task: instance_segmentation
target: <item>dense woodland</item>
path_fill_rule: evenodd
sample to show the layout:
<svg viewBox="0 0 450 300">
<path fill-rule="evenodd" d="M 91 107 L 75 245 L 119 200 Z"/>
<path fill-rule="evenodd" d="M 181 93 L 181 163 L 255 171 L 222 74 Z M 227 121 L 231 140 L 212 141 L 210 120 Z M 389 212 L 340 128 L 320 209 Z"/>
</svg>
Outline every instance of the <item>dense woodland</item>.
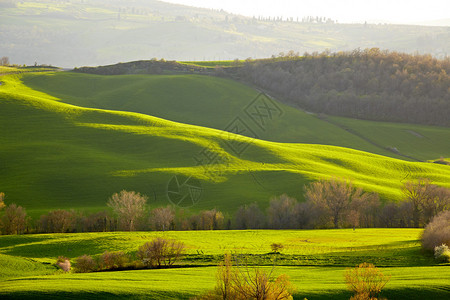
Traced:
<svg viewBox="0 0 450 300">
<path fill-rule="evenodd" d="M 291 105 L 313 112 L 369 120 L 413 123 L 444 126 L 450 126 L 450 59 L 437 59 L 429 55 L 413 55 L 395 52 L 382 51 L 377 48 L 362 50 L 355 50 L 351 52 L 305 54 L 301 57 L 294 53 L 282 54 L 269 60 L 247 61 L 246 66 L 237 69 L 240 78 L 259 87 Z M 227 72 L 233 75 L 237 71 L 231 69 Z"/>
</svg>

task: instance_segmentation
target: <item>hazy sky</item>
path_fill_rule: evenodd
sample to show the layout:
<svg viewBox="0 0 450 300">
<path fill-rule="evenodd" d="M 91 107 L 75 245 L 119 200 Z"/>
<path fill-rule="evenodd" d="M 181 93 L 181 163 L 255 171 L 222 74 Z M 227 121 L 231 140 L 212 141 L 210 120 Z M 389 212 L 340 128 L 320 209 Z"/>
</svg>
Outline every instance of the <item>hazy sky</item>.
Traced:
<svg viewBox="0 0 450 300">
<path fill-rule="evenodd" d="M 287 17 L 322 16 L 337 20 L 341 23 L 379 22 L 409 24 L 417 24 L 423 22 L 445 19 L 450 19 L 450 0 L 349 0 L 243 0 L 163 0 L 169 2 L 201 7 L 219 9 L 223 9 L 229 12 L 249 16 L 282 16 Z"/>
</svg>

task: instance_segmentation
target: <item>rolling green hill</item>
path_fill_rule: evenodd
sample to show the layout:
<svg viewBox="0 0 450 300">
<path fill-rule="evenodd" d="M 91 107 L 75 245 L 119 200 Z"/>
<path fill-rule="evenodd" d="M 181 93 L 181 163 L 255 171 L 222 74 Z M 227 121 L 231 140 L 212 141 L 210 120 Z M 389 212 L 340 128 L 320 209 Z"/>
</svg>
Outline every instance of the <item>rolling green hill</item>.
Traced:
<svg viewBox="0 0 450 300">
<path fill-rule="evenodd" d="M 399 199 L 402 182 L 406 178 L 428 177 L 438 184 L 450 187 L 450 170 L 448 166 L 426 163 L 409 162 L 341 147 L 294 143 L 277 143 L 235 135 L 220 130 L 170 121 L 158 117 L 170 119 L 189 118 L 195 124 L 221 128 L 235 115 L 243 117 L 240 104 L 253 99 L 257 92 L 231 81 L 207 77 L 189 76 L 160 77 L 152 76 L 121 76 L 107 77 L 66 73 L 10 75 L 1 77 L 0 96 L 0 134 L 2 142 L 0 146 L 0 189 L 7 194 L 6 202 L 24 205 L 33 216 L 54 208 L 103 209 L 109 196 L 122 189 L 135 190 L 150 196 L 150 205 L 163 205 L 168 203 L 167 193 L 169 181 L 176 175 L 190 176 L 200 181 L 202 193 L 193 209 L 217 208 L 226 212 L 233 212 L 239 205 L 256 201 L 265 207 L 271 197 L 285 192 L 302 200 L 303 185 L 310 181 L 334 175 L 351 178 L 357 186 L 380 193 L 384 200 Z M 267 129 L 267 139 L 277 140 L 277 131 L 284 132 L 278 140 L 315 143 L 313 136 L 324 134 L 323 140 L 339 141 L 350 147 L 360 143 L 354 136 L 337 127 L 281 105 L 284 112 L 282 120 L 271 129 Z M 205 149 L 211 154 L 221 157 L 220 161 L 206 162 Z M 205 107 L 204 113 L 180 102 L 193 100 L 196 108 Z M 235 110 L 224 111 L 230 98 L 238 104 L 230 106 Z M 320 131 L 311 131 L 313 127 L 301 128 L 311 121 Z M 174 108 L 172 117 L 158 114 L 171 112 L 163 106 Z M 208 103 L 214 90 L 218 100 Z M 205 161 L 200 166 L 195 158 Z M 187 123 L 188 119 L 175 121 Z M 289 127 L 291 121 L 298 125 Z"/>
<path fill-rule="evenodd" d="M 225 130 L 236 117 L 241 118 L 253 133 L 242 133 L 245 135 L 275 142 L 308 143 L 340 146 L 408 160 L 430 160 L 442 157 L 450 157 L 450 130 L 447 128 L 420 126 L 405 124 L 379 123 L 339 118 L 328 119 L 328 122 L 306 113 L 275 101 L 276 105 L 272 118 L 265 118 L 265 126 L 261 129 L 246 112 L 247 106 L 254 106 L 255 100 L 259 92 L 249 87 L 234 81 L 215 77 L 194 75 L 164 75 L 104 76 L 61 72 L 56 74 L 38 75 L 32 74 L 22 77 L 23 83 L 32 88 L 56 97 L 66 103 L 85 107 L 142 113 L 178 122 Z M 260 114 L 267 114 L 263 107 Z M 262 102 L 255 102 L 260 107 Z M 398 155 L 405 154 L 411 158 Z M 391 151 L 395 148 L 399 153 Z"/>
</svg>

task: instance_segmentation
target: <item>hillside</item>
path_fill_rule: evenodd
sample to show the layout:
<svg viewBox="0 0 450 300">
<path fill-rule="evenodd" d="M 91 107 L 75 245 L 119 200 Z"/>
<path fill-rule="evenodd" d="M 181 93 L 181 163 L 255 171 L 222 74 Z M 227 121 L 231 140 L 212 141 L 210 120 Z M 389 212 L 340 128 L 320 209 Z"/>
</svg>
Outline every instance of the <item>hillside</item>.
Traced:
<svg viewBox="0 0 450 300">
<path fill-rule="evenodd" d="M 211 60 L 260 58 L 291 50 L 302 53 L 327 50 L 336 51 L 376 47 L 412 53 L 430 53 L 437 57 L 443 57 L 450 52 L 449 35 L 447 27 L 435 27 L 376 24 L 340 24 L 327 20 L 302 22 L 301 20 L 289 20 L 250 18 L 212 10 L 195 8 L 152 0 L 137 0 L 132 2 L 124 0 L 98 1 L 7 0 L 0 2 L 0 52 L 2 56 L 9 56 L 12 63 L 32 65 L 36 62 L 67 67 L 90 65 L 101 65 L 126 61 L 149 59 L 153 57 L 186 60 Z"/>
<path fill-rule="evenodd" d="M 450 114 L 450 61 L 446 59 L 436 59 L 428 55 L 413 55 L 373 48 L 361 50 L 357 48 L 351 52 L 332 53 L 328 52 L 300 55 L 292 51 L 286 54 L 263 59 L 251 60 L 188 62 L 169 61 L 152 59 L 103 66 L 75 68 L 73 72 L 100 75 L 160 74 L 183 75 L 194 74 L 226 77 L 239 81 L 276 96 L 277 99 L 293 107 L 316 113 L 376 121 L 443 126 L 450 126 L 448 115 Z"/>
<path fill-rule="evenodd" d="M 27 86 L 56 97 L 69 104 L 85 107 L 142 113 L 178 122 L 223 130 L 227 129 L 237 116 L 252 130 L 241 134 L 275 142 L 305 143 L 340 146 L 408 160 L 431 160 L 450 156 L 450 131 L 445 128 L 368 122 L 355 120 L 345 123 L 346 119 L 324 120 L 313 115 L 266 98 L 257 91 L 237 82 L 221 78 L 186 74 L 174 76 L 170 75 L 160 76 L 151 75 L 127 76 L 95 76 L 63 72 L 58 74 L 40 75 L 29 74 L 22 79 Z M 262 129 L 250 113 L 254 113 L 253 107 L 262 103 L 257 99 L 264 99 L 275 111 L 273 116 L 264 118 L 265 125 Z M 266 108 L 259 111 L 267 115 Z M 358 133 L 362 128 L 367 128 L 365 131 Z"/>
<path fill-rule="evenodd" d="M 53 76 L 57 80 L 74 79 L 74 83 L 83 83 L 83 75 L 90 82 L 112 86 L 108 80 L 133 81 L 136 92 L 140 83 L 159 79 L 145 76 L 131 76 L 108 78 L 99 76 L 59 73 L 36 75 L 3 75 L 0 90 L 0 135 L 3 142 L 0 146 L 1 171 L 0 178 L 1 190 L 7 194 L 6 202 L 23 205 L 34 215 L 53 208 L 76 208 L 90 210 L 104 209 L 106 201 L 111 194 L 122 189 L 135 190 L 150 196 L 150 205 L 163 205 L 168 203 L 167 193 L 169 181 L 177 174 L 193 177 L 200 181 L 202 193 L 193 209 L 201 209 L 215 207 L 226 212 L 232 212 L 240 205 L 257 201 L 265 208 L 271 196 L 287 193 L 299 199 L 303 198 L 303 185 L 312 180 L 333 175 L 343 176 L 353 179 L 355 184 L 371 191 L 379 192 L 384 200 L 394 200 L 399 198 L 402 182 L 405 178 L 428 177 L 438 184 L 448 186 L 450 181 L 450 169 L 446 166 L 434 164 L 409 162 L 340 147 L 293 143 L 278 143 L 243 137 L 215 129 L 179 123 L 140 113 L 81 107 L 82 103 L 67 104 L 62 91 L 49 93 L 33 89 L 25 84 L 30 80 L 37 85 L 40 76 L 44 82 Z M 67 101 L 79 101 L 90 91 L 73 84 L 72 90 L 68 87 L 65 93 L 73 95 Z M 218 155 L 221 159 L 205 163 L 205 148 L 211 154 Z M 253 96 L 256 92 L 238 84 L 245 94 Z M 236 83 L 223 81 L 223 90 Z M 175 76 L 169 80 L 181 80 Z M 58 87 L 62 84 L 51 84 Z"/>
</svg>

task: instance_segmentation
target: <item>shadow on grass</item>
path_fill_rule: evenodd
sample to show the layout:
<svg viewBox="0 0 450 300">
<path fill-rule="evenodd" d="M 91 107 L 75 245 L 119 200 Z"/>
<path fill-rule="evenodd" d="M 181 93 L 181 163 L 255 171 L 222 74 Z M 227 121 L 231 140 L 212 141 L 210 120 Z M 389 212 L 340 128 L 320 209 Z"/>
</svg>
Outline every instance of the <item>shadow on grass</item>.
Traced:
<svg viewBox="0 0 450 300">
<path fill-rule="evenodd" d="M 59 256 L 63 256 L 71 258 L 77 257 L 87 253 L 102 253 L 104 250 L 104 246 L 99 244 L 94 240 L 69 240 L 65 242 L 60 241 L 52 243 L 41 243 L 33 240 L 28 243 L 19 244 L 3 253 L 8 255 L 15 256 L 38 258 L 54 258 L 55 260 Z"/>
<path fill-rule="evenodd" d="M 0 298 L 3 299 L 190 299 L 196 295 L 183 293 L 172 291 L 174 292 L 167 292 L 163 291 L 159 292 L 153 291 L 143 294 L 121 293 L 120 294 L 98 291 L 100 292 L 62 292 L 60 291 L 52 293 L 50 292 L 38 292 L 35 291 L 31 292 L 16 292 L 8 294 L 4 294 L 0 293 Z"/>
<path fill-rule="evenodd" d="M 435 299 L 450 299 L 450 285 L 445 287 L 426 287 L 420 288 L 416 287 L 412 288 L 407 288 L 385 289 L 379 296 L 392 300 L 412 300 Z M 295 293 L 293 298 L 296 299 L 303 300 L 305 297 L 309 300 L 341 300 L 339 299 L 346 300 L 348 299 L 354 294 L 349 291 L 343 290 L 339 290 L 335 291 L 329 291 L 317 293 L 300 293 L 302 292 Z"/>
<path fill-rule="evenodd" d="M 154 291 L 150 290 L 144 294 L 122 293 L 111 293 L 102 291 L 94 292 L 74 291 L 76 292 L 63 292 L 59 291 L 55 292 L 15 292 L 6 294 L 0 293 L 0 299 L 189 299 L 197 295 L 171 291 Z M 387 289 L 382 292 L 381 296 L 390 299 L 410 300 L 435 299 L 450 299 L 450 286 L 435 288 L 407 288 Z M 295 299 L 302 300 L 306 298 L 310 300 L 348 300 L 353 294 L 346 290 L 328 290 L 320 292 L 309 292 L 305 293 L 300 290 L 292 296 Z"/>
<path fill-rule="evenodd" d="M 0 249 L 3 248 L 14 246 L 27 245 L 25 244 L 35 243 L 43 241 L 48 240 L 48 237 L 45 237 L 33 235 L 6 235 L 0 237 Z"/>
</svg>

